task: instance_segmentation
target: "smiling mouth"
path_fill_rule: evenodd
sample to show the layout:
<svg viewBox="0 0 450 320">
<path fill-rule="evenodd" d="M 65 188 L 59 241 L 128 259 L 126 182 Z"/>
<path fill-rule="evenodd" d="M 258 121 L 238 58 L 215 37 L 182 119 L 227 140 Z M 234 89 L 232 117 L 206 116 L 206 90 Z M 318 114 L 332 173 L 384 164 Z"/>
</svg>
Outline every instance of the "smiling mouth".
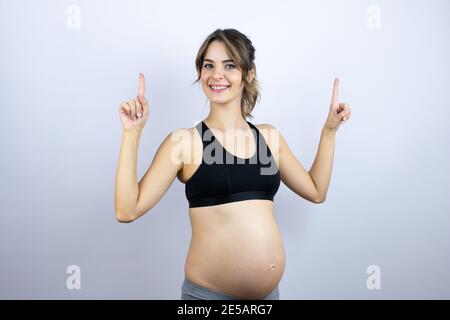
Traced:
<svg viewBox="0 0 450 320">
<path fill-rule="evenodd" d="M 209 85 L 210 90 L 214 93 L 219 93 L 223 92 L 229 88 L 231 86 L 227 85 L 229 86 L 213 86 Z"/>
</svg>

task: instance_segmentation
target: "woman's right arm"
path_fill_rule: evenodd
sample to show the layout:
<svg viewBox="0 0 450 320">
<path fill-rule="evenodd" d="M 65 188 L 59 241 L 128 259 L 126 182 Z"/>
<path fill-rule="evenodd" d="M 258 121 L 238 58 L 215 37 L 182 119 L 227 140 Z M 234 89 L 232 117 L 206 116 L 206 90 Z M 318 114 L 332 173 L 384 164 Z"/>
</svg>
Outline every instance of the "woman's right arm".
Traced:
<svg viewBox="0 0 450 320">
<path fill-rule="evenodd" d="M 120 222 L 131 222 L 135 216 L 136 204 L 139 192 L 136 174 L 137 170 L 137 156 L 139 143 L 142 130 L 135 129 L 137 130 L 123 130 L 122 135 L 122 141 L 116 173 L 115 196 L 115 205 L 116 219 Z"/>
<path fill-rule="evenodd" d="M 137 160 L 139 141 L 146 121 L 148 116 L 148 102 L 144 96 L 144 77 L 141 73 L 139 83 L 139 93 L 137 98 L 121 104 L 120 109 L 120 115 L 123 128 L 122 141 L 116 174 L 115 197 L 115 205 L 116 219 L 120 222 L 129 222 L 133 221 L 141 216 L 153 207 L 161 198 L 167 190 L 183 166 L 182 157 L 182 142 L 186 135 L 186 130 L 182 129 L 176 130 L 168 135 L 163 141 L 159 147 L 149 168 L 144 176 L 138 184 L 137 179 Z"/>
</svg>

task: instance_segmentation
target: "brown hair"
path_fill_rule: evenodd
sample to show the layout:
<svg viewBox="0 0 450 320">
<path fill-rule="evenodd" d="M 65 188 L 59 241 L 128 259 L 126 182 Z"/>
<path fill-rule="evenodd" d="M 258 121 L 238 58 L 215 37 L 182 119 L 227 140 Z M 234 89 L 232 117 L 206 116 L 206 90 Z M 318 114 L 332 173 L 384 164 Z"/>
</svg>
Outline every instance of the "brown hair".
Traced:
<svg viewBox="0 0 450 320">
<path fill-rule="evenodd" d="M 250 39 L 245 35 L 235 29 L 217 29 L 205 39 L 198 52 L 195 61 L 198 77 L 194 83 L 198 82 L 201 77 L 201 72 L 205 55 L 209 45 L 213 40 L 221 41 L 226 47 L 228 55 L 234 60 L 242 74 L 242 80 L 244 85 L 241 102 L 241 113 L 244 119 L 248 117 L 253 118 L 251 113 L 255 106 L 256 102 L 260 100 L 260 88 L 259 83 L 256 78 L 256 66 L 254 62 L 255 56 L 255 50 Z M 254 71 L 254 78 L 252 82 L 249 82 L 247 78 L 249 71 L 253 69 Z"/>
</svg>

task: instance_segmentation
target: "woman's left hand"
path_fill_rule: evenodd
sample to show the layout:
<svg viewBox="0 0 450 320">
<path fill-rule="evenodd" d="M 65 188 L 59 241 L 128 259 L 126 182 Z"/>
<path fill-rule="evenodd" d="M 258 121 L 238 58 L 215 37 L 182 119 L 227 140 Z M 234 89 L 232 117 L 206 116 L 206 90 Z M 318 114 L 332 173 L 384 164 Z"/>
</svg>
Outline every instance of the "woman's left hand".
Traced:
<svg viewBox="0 0 450 320">
<path fill-rule="evenodd" d="M 329 114 L 324 126 L 324 128 L 332 131 L 336 131 L 342 123 L 347 122 L 351 115 L 351 109 L 349 104 L 345 103 L 339 103 L 339 79 L 335 77 L 334 83 L 332 97 Z"/>
</svg>

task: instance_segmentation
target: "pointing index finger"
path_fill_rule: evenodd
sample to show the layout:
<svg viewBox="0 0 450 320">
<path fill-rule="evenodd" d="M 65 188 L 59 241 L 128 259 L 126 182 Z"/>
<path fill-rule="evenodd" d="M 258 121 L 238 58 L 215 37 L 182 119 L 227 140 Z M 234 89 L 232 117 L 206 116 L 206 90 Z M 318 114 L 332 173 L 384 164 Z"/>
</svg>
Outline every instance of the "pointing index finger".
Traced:
<svg viewBox="0 0 450 320">
<path fill-rule="evenodd" d="M 139 95 L 140 97 L 144 97 L 145 91 L 145 78 L 143 73 L 140 73 L 139 76 Z"/>
<path fill-rule="evenodd" d="M 332 100 L 332 104 L 338 104 L 339 102 L 339 79 L 337 78 L 335 78 L 333 87 Z"/>
</svg>

